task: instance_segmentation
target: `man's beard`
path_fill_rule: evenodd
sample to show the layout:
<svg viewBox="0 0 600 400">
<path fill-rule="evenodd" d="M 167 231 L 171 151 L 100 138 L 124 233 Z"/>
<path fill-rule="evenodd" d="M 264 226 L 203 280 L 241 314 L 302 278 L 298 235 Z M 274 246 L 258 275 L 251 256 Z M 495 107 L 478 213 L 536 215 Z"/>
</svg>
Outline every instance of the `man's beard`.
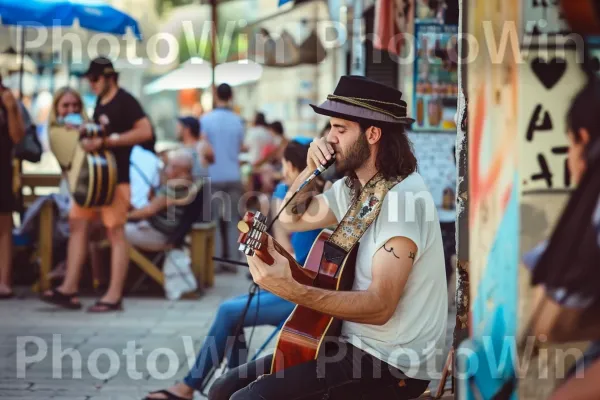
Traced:
<svg viewBox="0 0 600 400">
<path fill-rule="evenodd" d="M 365 162 L 367 161 L 371 154 L 369 145 L 365 134 L 361 133 L 358 138 L 347 151 L 338 150 L 338 154 L 336 156 L 336 160 L 335 167 L 337 171 L 346 175 L 352 173 L 364 165 Z"/>
</svg>

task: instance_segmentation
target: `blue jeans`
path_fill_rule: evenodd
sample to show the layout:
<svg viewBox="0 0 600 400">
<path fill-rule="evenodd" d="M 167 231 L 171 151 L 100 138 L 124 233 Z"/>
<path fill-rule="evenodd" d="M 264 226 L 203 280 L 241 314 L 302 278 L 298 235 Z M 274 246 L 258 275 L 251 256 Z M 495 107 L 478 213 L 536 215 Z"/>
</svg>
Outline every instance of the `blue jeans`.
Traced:
<svg viewBox="0 0 600 400">
<path fill-rule="evenodd" d="M 220 306 L 215 319 L 209 331 L 206 339 L 198 355 L 194 366 L 184 380 L 185 385 L 200 390 L 203 381 L 213 366 L 218 367 L 221 361 L 225 356 L 225 351 L 231 341 L 234 341 L 228 362 L 229 368 L 234 368 L 247 362 L 247 348 L 243 335 L 239 338 L 233 338 L 238 321 L 242 314 L 248 299 L 247 294 L 224 301 Z M 269 325 L 278 326 L 289 316 L 295 306 L 294 304 L 280 298 L 269 292 L 262 290 L 253 298 L 244 320 L 244 327 L 256 325 Z M 257 316 L 257 304 L 259 312 Z"/>
</svg>

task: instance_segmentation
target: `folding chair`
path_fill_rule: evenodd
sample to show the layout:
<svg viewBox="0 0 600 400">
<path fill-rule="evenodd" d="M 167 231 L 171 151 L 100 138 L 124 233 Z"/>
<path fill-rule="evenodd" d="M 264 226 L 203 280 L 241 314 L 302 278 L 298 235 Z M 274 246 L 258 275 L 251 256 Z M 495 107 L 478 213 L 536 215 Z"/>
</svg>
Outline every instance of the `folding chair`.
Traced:
<svg viewBox="0 0 600 400">
<path fill-rule="evenodd" d="M 149 276 L 160 285 L 164 285 L 164 275 L 160 266 L 164 262 L 169 250 L 182 247 L 186 245 L 185 241 L 186 237 L 190 232 L 194 223 L 198 222 L 202 214 L 204 201 L 205 186 L 203 185 L 198 191 L 192 201 L 186 205 L 179 225 L 174 232 L 168 239 L 164 249 L 159 252 L 155 252 L 152 258 L 146 256 L 139 250 L 130 246 L 130 258 L 146 275 L 142 276 L 131 288 L 129 291 L 133 291 Z"/>
</svg>

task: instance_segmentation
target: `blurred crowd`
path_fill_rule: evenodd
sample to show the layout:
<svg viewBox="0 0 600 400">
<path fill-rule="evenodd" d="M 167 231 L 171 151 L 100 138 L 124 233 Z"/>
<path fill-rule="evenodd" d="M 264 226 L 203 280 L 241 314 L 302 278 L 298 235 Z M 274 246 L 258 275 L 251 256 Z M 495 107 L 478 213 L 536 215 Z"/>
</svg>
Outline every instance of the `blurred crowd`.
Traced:
<svg viewBox="0 0 600 400">
<path fill-rule="evenodd" d="M 128 267 L 127 245 L 149 252 L 162 250 L 180 225 L 183 211 L 202 187 L 211 194 L 211 206 L 198 216 L 198 221 L 217 221 L 215 252 L 217 257 L 238 261 L 242 255 L 237 249 L 237 223 L 246 209 L 261 209 L 261 199 L 267 199 L 269 205 L 274 207 L 273 196 L 283 198 L 296 173 L 302 170 L 306 151 L 313 138 L 303 137 L 289 138 L 281 121 L 268 121 L 264 113 L 258 112 L 248 125 L 234 108 L 234 92 L 228 84 L 217 87 L 214 109 L 198 117 L 190 115 L 177 118 L 177 144 L 157 153 L 153 126 L 138 100 L 119 85 L 119 75 L 109 60 L 101 57 L 91 62 L 85 77 L 98 99 L 92 116 L 87 114 L 82 97 L 73 87 L 62 87 L 54 93 L 47 126 L 47 145 L 63 171 L 59 192 L 39 198 L 27 208 L 19 225 L 12 231 L 12 212 L 17 209 L 17 198 L 11 196 L 14 172 L 11 160 L 14 143 L 35 142 L 35 127 L 26 109 L 8 90 L 3 88 L 3 106 L 20 111 L 8 114 L 7 129 L 16 121 L 20 125 L 18 137 L 1 135 L 7 156 L 2 158 L 3 193 L 1 209 L 5 259 L 1 263 L 0 297 L 12 298 L 12 242 L 15 236 L 36 237 L 38 219 L 44 202 L 53 201 L 56 210 L 54 236 L 55 264 L 50 277 L 58 284 L 41 299 L 66 308 L 81 308 L 78 296 L 82 276 L 91 275 L 92 287 L 105 293 L 89 311 L 111 311 L 121 309 Z M 113 200 L 96 206 L 75 200 L 93 189 L 92 170 L 100 165 L 110 166 L 113 161 L 116 172 Z M 290 238 L 275 226 L 279 240 L 294 255 Z M 231 272 L 237 269 L 230 264 L 216 264 L 216 272 Z M 333 167 L 328 173 L 328 179 L 335 179 Z M 91 274 L 81 266 L 90 264 Z M 225 202 L 216 200 L 224 195 L 228 196 Z M 111 256 L 110 264 L 106 262 L 108 252 Z"/>
</svg>

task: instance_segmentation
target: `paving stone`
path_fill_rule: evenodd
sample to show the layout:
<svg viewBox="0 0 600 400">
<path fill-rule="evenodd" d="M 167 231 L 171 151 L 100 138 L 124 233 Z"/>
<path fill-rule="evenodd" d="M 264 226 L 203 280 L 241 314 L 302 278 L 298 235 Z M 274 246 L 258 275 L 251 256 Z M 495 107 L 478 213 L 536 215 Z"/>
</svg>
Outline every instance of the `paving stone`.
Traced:
<svg viewBox="0 0 600 400">
<path fill-rule="evenodd" d="M 0 391 L 17 390 L 22 391 L 20 390 L 25 390 L 29 389 L 32 385 L 31 383 L 21 382 L 16 382 L 0 381 Z"/>
<path fill-rule="evenodd" d="M 201 346 L 221 302 L 231 296 L 247 292 L 248 282 L 243 274 L 233 275 L 218 275 L 214 288 L 207 290 L 205 296 L 197 300 L 170 302 L 163 299 L 129 298 L 125 300 L 125 311 L 120 313 L 99 315 L 58 310 L 43 304 L 33 295 L 26 299 L 10 300 L 0 304 L 0 393 L 0 399 L 26 400 L 51 399 L 76 400 L 138 400 L 146 396 L 150 391 L 163 389 L 182 379 L 189 371 L 188 356 L 194 359 Z M 17 337 L 31 336 L 39 338 L 48 346 L 46 358 L 27 367 L 24 378 L 17 378 Z M 93 375 L 87 366 L 90 356 L 99 349 L 116 352 L 119 364 L 117 373 L 108 380 Z M 153 372 L 165 373 L 171 365 L 165 356 L 158 357 L 151 375 L 147 363 L 150 352 L 160 348 L 173 350 L 177 357 L 177 368 L 172 375 L 161 379 Z M 60 335 L 61 351 L 71 347 L 81 356 L 81 366 L 74 367 L 70 356 L 63 356 L 61 365 L 53 365 L 53 351 L 60 350 L 53 346 L 54 333 Z M 273 327 L 257 327 L 250 348 L 251 356 L 273 331 Z M 135 370 L 123 352 L 131 340 L 143 354 L 136 356 Z M 103 374 L 111 367 L 111 362 L 106 355 L 101 355 L 93 365 Z M 26 343 L 25 350 L 27 355 L 35 354 L 38 349 L 34 343 Z M 97 298 L 90 297 L 81 299 L 85 305 L 91 305 Z M 448 329 L 450 339 L 454 323 L 452 311 Z M 192 355 L 187 354 L 184 341 L 192 344 Z M 130 375 L 134 370 L 142 375 L 142 379 L 133 379 Z M 267 352 L 276 344 L 272 341 L 267 348 Z M 53 379 L 53 375 L 62 375 L 63 379 Z M 194 399 L 205 399 L 197 393 Z M 81 379 L 73 379 L 74 375 L 81 375 Z M 249 339 L 250 330 L 245 330 Z"/>
</svg>

